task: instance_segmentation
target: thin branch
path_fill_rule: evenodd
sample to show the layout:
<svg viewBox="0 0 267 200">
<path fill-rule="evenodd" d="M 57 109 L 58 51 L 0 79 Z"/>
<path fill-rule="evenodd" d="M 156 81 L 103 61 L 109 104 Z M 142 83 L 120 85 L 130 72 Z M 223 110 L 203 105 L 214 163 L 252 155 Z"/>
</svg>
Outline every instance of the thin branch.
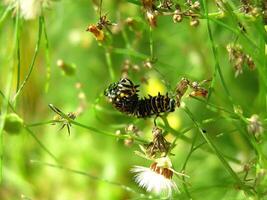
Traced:
<svg viewBox="0 0 267 200">
<path fill-rule="evenodd" d="M 34 53 L 29 69 L 28 73 L 18 90 L 13 98 L 13 102 L 15 102 L 17 98 L 23 89 L 25 85 L 29 79 L 34 67 L 37 55 L 39 51 L 40 41 L 41 43 L 42 30 L 43 22 L 42 17 L 39 17 L 39 26 L 38 37 Z"/>
</svg>

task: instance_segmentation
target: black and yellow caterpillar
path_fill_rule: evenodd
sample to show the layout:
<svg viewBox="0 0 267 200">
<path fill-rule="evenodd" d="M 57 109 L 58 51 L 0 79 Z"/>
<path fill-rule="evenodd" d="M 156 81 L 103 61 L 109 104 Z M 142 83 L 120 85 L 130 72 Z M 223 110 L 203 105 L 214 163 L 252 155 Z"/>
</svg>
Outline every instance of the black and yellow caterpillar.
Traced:
<svg viewBox="0 0 267 200">
<path fill-rule="evenodd" d="M 162 96 L 159 92 L 157 96 L 151 96 L 150 94 L 148 98 L 139 98 L 138 93 L 138 89 L 139 85 L 134 85 L 132 81 L 128 79 L 124 78 L 119 81 L 114 83 L 113 83 L 105 90 L 104 95 L 108 97 L 109 100 L 116 109 L 123 113 L 141 118 L 148 117 L 154 115 L 159 115 L 162 113 L 174 112 L 176 103 L 174 99 L 168 97 L 168 94 Z"/>
</svg>

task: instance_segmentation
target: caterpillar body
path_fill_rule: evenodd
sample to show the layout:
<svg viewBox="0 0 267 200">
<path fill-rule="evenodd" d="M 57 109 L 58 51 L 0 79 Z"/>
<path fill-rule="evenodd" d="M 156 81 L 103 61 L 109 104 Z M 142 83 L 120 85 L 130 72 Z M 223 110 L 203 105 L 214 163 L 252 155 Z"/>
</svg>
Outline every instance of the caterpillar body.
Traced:
<svg viewBox="0 0 267 200">
<path fill-rule="evenodd" d="M 123 113 L 141 118 L 149 117 L 153 115 L 159 115 L 162 113 L 174 112 L 176 103 L 174 99 L 168 97 L 168 94 L 162 96 L 159 92 L 157 96 L 151 96 L 150 94 L 148 98 L 139 98 L 138 93 L 138 89 L 139 85 L 134 85 L 132 81 L 128 79 L 124 78 L 119 81 L 114 83 L 113 83 L 105 90 L 104 95 L 107 96 L 112 105 L 118 110 Z"/>
</svg>

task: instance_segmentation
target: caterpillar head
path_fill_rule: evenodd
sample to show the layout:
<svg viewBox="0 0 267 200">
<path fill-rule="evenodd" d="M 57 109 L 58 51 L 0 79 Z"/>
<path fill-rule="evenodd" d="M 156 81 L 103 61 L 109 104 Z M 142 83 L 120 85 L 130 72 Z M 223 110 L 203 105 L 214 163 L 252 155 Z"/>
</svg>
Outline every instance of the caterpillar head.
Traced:
<svg viewBox="0 0 267 200">
<path fill-rule="evenodd" d="M 111 102 L 115 101 L 113 100 L 118 100 L 121 98 L 128 98 L 134 95 L 138 92 L 138 89 L 139 85 L 134 85 L 132 81 L 128 79 L 124 78 L 119 81 L 111 84 L 110 84 L 108 88 L 105 90 L 104 95 L 108 97 Z"/>
<path fill-rule="evenodd" d="M 104 95 L 110 99 L 108 100 L 112 102 L 118 95 L 118 82 L 110 84 L 108 88 L 106 88 L 105 92 L 104 90 Z"/>
</svg>

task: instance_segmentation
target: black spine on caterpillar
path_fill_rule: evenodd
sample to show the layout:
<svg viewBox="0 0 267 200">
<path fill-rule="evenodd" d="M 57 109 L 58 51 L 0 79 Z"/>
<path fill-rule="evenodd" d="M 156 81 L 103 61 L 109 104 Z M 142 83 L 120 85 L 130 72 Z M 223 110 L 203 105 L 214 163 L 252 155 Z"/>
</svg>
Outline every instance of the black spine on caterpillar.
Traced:
<svg viewBox="0 0 267 200">
<path fill-rule="evenodd" d="M 149 95 L 149 98 L 145 98 L 138 100 L 138 104 L 134 114 L 136 117 L 141 118 L 148 117 L 154 115 L 159 115 L 162 113 L 173 112 L 175 109 L 175 100 L 168 97 L 168 94 L 164 95 L 161 95 L 159 92 L 157 96 L 153 96 Z"/>
<path fill-rule="evenodd" d="M 112 84 L 106 89 L 104 93 L 115 108 L 121 112 L 126 114 L 135 116 L 139 118 L 143 118 L 148 117 L 154 115 L 158 115 L 162 113 L 171 112 L 175 110 L 175 100 L 168 97 L 168 94 L 162 96 L 159 92 L 157 96 L 149 96 L 149 98 L 145 98 L 139 99 L 138 94 L 138 89 L 139 85 L 135 85 L 128 79 L 123 78 L 118 82 Z"/>
</svg>

